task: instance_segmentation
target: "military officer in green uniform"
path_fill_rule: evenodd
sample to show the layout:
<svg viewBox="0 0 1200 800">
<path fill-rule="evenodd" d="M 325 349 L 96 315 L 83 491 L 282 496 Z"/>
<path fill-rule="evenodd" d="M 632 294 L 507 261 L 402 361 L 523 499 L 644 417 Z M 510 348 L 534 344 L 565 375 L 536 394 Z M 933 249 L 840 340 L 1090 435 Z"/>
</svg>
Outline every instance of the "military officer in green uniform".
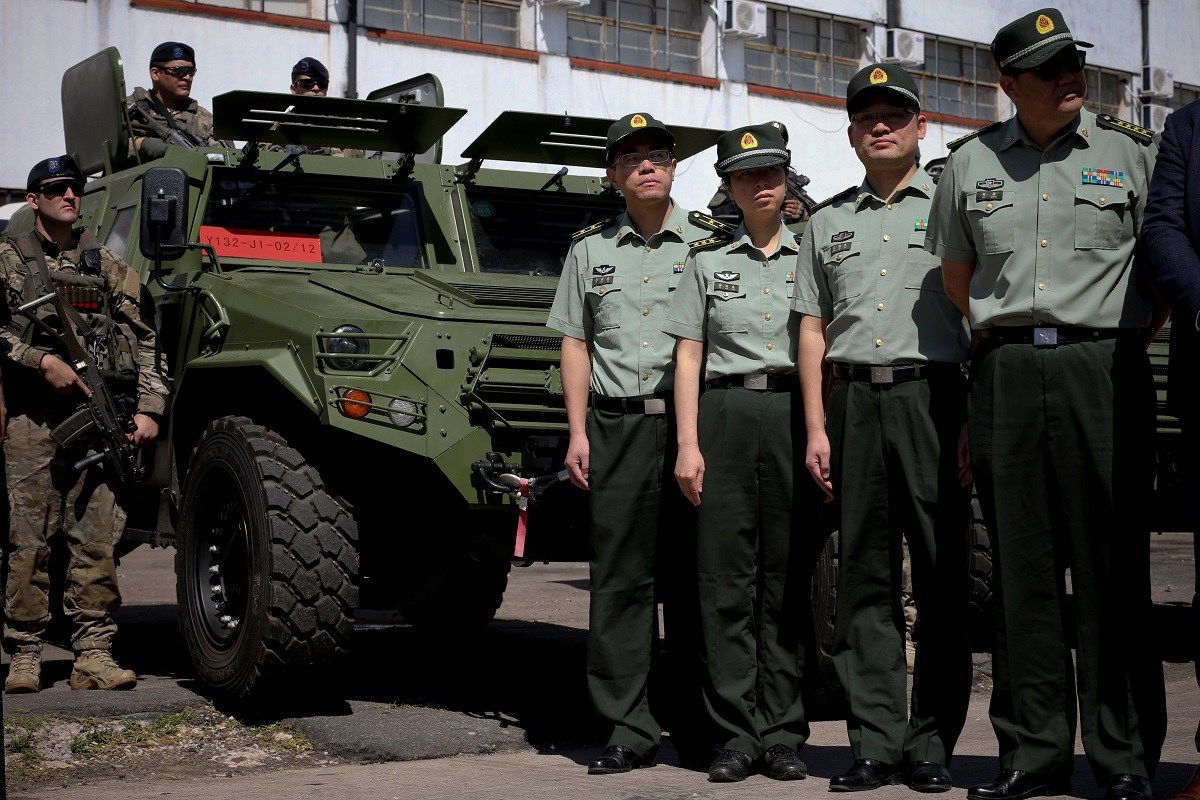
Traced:
<svg viewBox="0 0 1200 800">
<path fill-rule="evenodd" d="M 189 142 L 194 146 L 207 146 L 219 144 L 213 137 L 213 119 L 210 111 L 202 107 L 190 96 L 192 84 L 197 71 L 194 50 L 189 45 L 179 42 L 163 42 L 152 51 L 149 68 L 152 83 L 150 91 L 138 86 L 127 99 L 133 136 L 130 147 L 132 157 L 134 149 L 144 159 L 155 159 L 165 155 L 168 144 L 183 141 Z"/>
<path fill-rule="evenodd" d="M 763 124 L 728 131 L 718 141 L 717 171 L 742 213 L 742 222 L 731 237 L 719 236 L 694 244 L 682 282 L 671 301 L 666 330 L 676 337 L 676 405 L 679 450 L 675 474 L 685 495 L 698 509 L 696 545 L 704 654 L 708 670 L 704 693 L 705 707 L 717 727 L 721 751 L 709 768 L 710 782 L 744 781 L 755 764 L 771 779 L 804 779 L 808 770 L 797 754 L 809 732 L 800 690 L 812 571 L 801 568 L 816 538 L 819 494 L 800 469 L 804 451 L 803 411 L 796 368 L 796 324 L 790 308 L 798 245 L 781 220 L 790 153 L 777 126 Z"/>
<path fill-rule="evenodd" d="M 807 469 L 826 496 L 840 495 L 840 562 L 833 658 L 849 707 L 847 722 L 854 764 L 830 780 L 831 791 L 868 790 L 906 778 L 914 790 L 945 791 L 953 785 L 947 766 L 965 719 L 971 681 L 967 610 L 968 461 L 958 448 L 966 420 L 966 380 L 961 366 L 969 354 L 962 313 L 945 297 L 937 259 L 922 249 L 934 185 L 915 159 L 927 128 L 914 79 L 900 66 L 873 63 L 855 74 L 846 87 L 850 143 L 866 170 L 866 178 L 818 207 L 801 247 L 793 308 L 801 314 L 798 359 L 806 407 Z M 903 536 L 908 539 L 920 632 L 909 713 L 905 661 L 905 623 L 897 602 L 903 582 L 899 559 Z M 832 374 L 825 401 L 821 393 L 826 371 Z"/>
<path fill-rule="evenodd" d="M 972 800 L 991 800 L 1068 792 L 1076 724 L 1076 690 L 1084 751 L 1108 800 L 1146 799 L 1166 729 L 1161 668 L 1145 639 L 1149 594 L 1148 534 L 1143 513 L 1153 491 L 1155 394 L 1145 346 L 1166 315 L 1166 305 L 1152 301 L 1135 256 L 1156 149 L 1150 131 L 1085 109 L 1084 52 L 1057 9 L 1045 7 L 1001 28 L 991 45 L 1003 90 L 1016 107 L 1016 116 L 953 143 L 934 197 L 925 247 L 941 258 L 947 295 L 969 318 L 976 339 L 969 406 L 970 449 L 978 490 L 993 544 L 997 612 L 991 717 L 999 745 L 1001 770 L 993 781 L 969 789 Z M 1064 570 L 1070 568 L 1074 615 L 1067 614 Z"/>
<path fill-rule="evenodd" d="M 698 725 L 659 719 L 649 693 L 657 594 L 664 594 L 665 635 L 679 666 L 669 678 L 680 702 L 699 718 L 699 673 L 694 570 L 688 569 L 692 513 L 671 476 L 675 443 L 673 338 L 662 332 L 669 298 L 681 279 L 689 242 L 712 235 L 709 228 L 698 226 L 670 196 L 676 166 L 673 134 L 649 113 L 633 113 L 610 125 L 606 146 L 607 176 L 625 200 L 625 213 L 577 232 L 566 260 L 547 324 L 563 333 L 561 368 L 570 435 L 566 461 L 572 483 L 590 492 L 591 533 L 588 686 L 596 710 L 613 728 L 606 750 L 588 765 L 590 774 L 618 773 L 655 762 L 664 720 L 671 726 L 672 742 L 686 760 L 703 737 Z"/>
<path fill-rule="evenodd" d="M 136 685 L 136 674 L 120 667 L 109 652 L 117 629 L 113 616 L 121 603 L 113 549 L 122 535 L 125 517 L 101 463 L 79 470 L 73 466 L 88 454 L 78 446 L 59 448 L 49 435 L 90 391 L 69 364 L 70 357 L 60 343 L 18 313 L 16 308 L 57 290 L 68 298 L 88 331 L 76 334 L 94 346 L 98 367 L 113 376 L 108 389 L 130 405 L 135 429 L 126 435 L 135 446 L 148 447 L 156 441 L 168 391 L 154 365 L 155 332 L 141 315 L 139 276 L 83 228 L 76 228 L 85 178 L 70 156 L 42 160 L 29 172 L 27 200 L 35 215 L 34 232 L 9 236 L 0 245 L 0 278 L 6 295 L 0 339 L 9 416 L 4 446 L 11 509 L 3 639 L 4 649 L 12 655 L 5 693 L 39 692 L 42 644 L 50 618 L 48 572 L 52 540 L 63 536 L 70 556 L 66 571 L 64 609 L 74 628 L 70 641 L 76 656 L 69 683 L 73 689 L 126 689 Z"/>
</svg>

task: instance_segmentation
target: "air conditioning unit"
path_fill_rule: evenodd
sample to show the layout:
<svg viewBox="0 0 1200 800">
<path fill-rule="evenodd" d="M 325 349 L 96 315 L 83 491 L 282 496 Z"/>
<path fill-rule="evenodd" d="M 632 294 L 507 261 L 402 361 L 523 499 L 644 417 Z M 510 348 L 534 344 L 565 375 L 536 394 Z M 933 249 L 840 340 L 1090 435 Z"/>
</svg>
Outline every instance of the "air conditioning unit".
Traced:
<svg viewBox="0 0 1200 800">
<path fill-rule="evenodd" d="M 1173 72 L 1166 68 L 1147 65 L 1143 67 L 1141 89 L 1140 96 L 1146 98 L 1169 99 L 1174 95 L 1174 87 Z"/>
<path fill-rule="evenodd" d="M 1144 103 L 1142 106 L 1142 126 L 1156 132 L 1160 132 L 1164 129 L 1167 116 L 1174 110 L 1170 107 L 1165 105 L 1152 103 Z"/>
<path fill-rule="evenodd" d="M 887 28 L 885 32 L 884 57 L 880 60 L 885 63 L 893 63 L 908 67 L 922 66 L 925 58 L 924 33 L 898 28 Z"/>
<path fill-rule="evenodd" d="M 767 34 L 767 10 L 765 4 L 751 0 L 726 0 L 726 11 L 723 29 L 726 35 L 750 39 L 764 38 Z"/>
</svg>

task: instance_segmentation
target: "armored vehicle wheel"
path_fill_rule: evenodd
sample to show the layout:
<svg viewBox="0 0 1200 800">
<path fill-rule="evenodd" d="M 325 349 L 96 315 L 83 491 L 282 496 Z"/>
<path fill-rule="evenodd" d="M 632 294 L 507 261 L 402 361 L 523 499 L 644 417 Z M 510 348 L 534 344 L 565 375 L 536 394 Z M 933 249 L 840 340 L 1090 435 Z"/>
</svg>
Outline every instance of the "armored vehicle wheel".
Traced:
<svg viewBox="0 0 1200 800">
<path fill-rule="evenodd" d="M 208 426 L 195 449 L 183 491 L 176 559 L 177 588 L 181 627 L 191 659 L 201 680 L 217 689 L 240 697 L 279 683 L 278 679 L 344 652 L 350 640 L 358 597 L 357 525 L 347 508 L 327 492 L 317 471 L 276 433 L 243 417 L 222 417 Z"/>
</svg>

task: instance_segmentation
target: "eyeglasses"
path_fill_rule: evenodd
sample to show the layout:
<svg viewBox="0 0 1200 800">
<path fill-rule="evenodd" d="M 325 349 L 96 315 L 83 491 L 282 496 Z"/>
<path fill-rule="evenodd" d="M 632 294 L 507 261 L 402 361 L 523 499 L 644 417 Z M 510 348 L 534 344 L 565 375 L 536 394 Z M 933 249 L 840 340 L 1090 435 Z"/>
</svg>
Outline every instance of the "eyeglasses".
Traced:
<svg viewBox="0 0 1200 800">
<path fill-rule="evenodd" d="M 917 112 L 911 109 L 890 109 L 885 111 L 875 112 L 861 112 L 851 115 L 850 119 L 856 125 L 868 125 L 872 127 L 881 122 L 890 129 L 904 128 Z"/>
<path fill-rule="evenodd" d="M 55 198 L 64 196 L 69 189 L 73 194 L 77 196 L 81 195 L 83 189 L 82 185 L 74 181 L 58 181 L 53 183 L 42 185 L 37 191 L 42 195 L 49 198 Z"/>
<path fill-rule="evenodd" d="M 673 157 L 672 151 L 668 149 L 653 149 L 644 154 L 633 152 L 618 156 L 614 161 L 614 165 L 630 169 L 638 167 L 642 162 L 647 160 L 656 165 L 662 165 L 670 162 Z"/>
<path fill-rule="evenodd" d="M 308 78 L 299 78 L 294 81 L 294 85 L 304 91 L 309 91 L 315 87 L 325 91 L 327 87 L 327 84 Z"/>
<path fill-rule="evenodd" d="M 197 72 L 196 66 L 178 66 L 172 67 L 160 66 L 155 68 L 177 78 L 181 78 L 194 76 Z"/>
<path fill-rule="evenodd" d="M 1083 71 L 1086 61 L 1086 52 L 1076 49 L 1066 54 L 1056 57 L 1034 68 L 1023 70 L 1016 70 L 1015 74 L 1019 75 L 1024 72 L 1030 72 L 1034 74 L 1043 82 L 1051 82 L 1057 79 L 1064 67 L 1070 73 Z"/>
</svg>

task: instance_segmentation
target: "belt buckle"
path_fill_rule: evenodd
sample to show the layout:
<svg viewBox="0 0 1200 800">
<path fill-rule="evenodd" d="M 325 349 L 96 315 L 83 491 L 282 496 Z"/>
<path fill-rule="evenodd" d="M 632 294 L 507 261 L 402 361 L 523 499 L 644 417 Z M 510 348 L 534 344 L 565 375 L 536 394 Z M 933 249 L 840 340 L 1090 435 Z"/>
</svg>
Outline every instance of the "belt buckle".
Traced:
<svg viewBox="0 0 1200 800">
<path fill-rule="evenodd" d="M 763 373 L 743 375 L 743 387 L 747 389 L 763 391 L 768 389 L 768 376 Z"/>
<path fill-rule="evenodd" d="M 644 401 L 644 415 L 664 415 L 666 412 L 666 400 L 661 398 L 655 398 Z"/>
<path fill-rule="evenodd" d="M 1052 346 L 1057 345 L 1057 329 L 1054 327 L 1033 327 L 1033 346 Z"/>
<path fill-rule="evenodd" d="M 872 366 L 870 369 L 870 384 L 891 384 L 894 382 L 893 369 L 891 366 Z"/>
</svg>

